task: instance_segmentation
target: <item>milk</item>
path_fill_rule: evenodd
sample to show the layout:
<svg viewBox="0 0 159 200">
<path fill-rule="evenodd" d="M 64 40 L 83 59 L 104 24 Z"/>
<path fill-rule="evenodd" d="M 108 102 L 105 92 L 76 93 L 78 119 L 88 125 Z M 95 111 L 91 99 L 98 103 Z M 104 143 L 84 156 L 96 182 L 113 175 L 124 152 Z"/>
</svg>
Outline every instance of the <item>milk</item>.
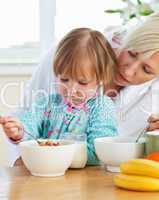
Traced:
<svg viewBox="0 0 159 200">
<path fill-rule="evenodd" d="M 86 141 L 76 141 L 76 147 L 72 163 L 71 164 L 70 168 L 84 168 L 87 162 L 87 145 Z"/>
</svg>

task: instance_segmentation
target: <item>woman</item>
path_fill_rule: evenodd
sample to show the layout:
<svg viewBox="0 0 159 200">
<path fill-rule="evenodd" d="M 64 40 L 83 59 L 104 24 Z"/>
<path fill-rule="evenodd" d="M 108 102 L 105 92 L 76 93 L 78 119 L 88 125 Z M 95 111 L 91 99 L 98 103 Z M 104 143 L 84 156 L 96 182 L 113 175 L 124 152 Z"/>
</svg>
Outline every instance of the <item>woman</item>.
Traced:
<svg viewBox="0 0 159 200">
<path fill-rule="evenodd" d="M 118 111 L 119 129 L 119 134 L 122 134 L 136 137 L 145 127 L 148 127 L 148 130 L 152 130 L 159 129 L 159 122 L 158 118 L 150 117 L 152 114 L 156 116 L 159 112 L 159 81 L 158 79 L 159 73 L 159 18 L 159 12 L 148 19 L 148 20 L 133 31 L 127 36 L 120 51 L 118 58 L 119 65 L 117 71 L 115 79 L 115 86 L 122 86 L 115 100 L 117 107 Z"/>
<path fill-rule="evenodd" d="M 114 97 L 114 101 L 116 104 L 118 113 L 119 131 L 120 135 L 137 137 L 138 134 L 146 127 L 151 130 L 159 129 L 159 120 L 156 116 L 159 112 L 159 79 L 158 81 L 159 72 L 159 13 L 157 13 L 149 18 L 149 19 L 134 30 L 126 38 L 121 49 L 118 52 L 118 58 L 119 66 L 116 72 L 115 81 L 111 86 L 107 86 L 107 95 L 111 95 L 113 90 L 118 94 Z M 51 93 L 54 88 L 55 88 L 54 79 L 51 72 L 52 70 L 52 51 L 49 51 L 49 53 L 36 72 L 29 84 L 28 83 L 27 91 L 24 96 L 25 104 L 25 109 L 28 107 L 32 99 L 26 97 L 32 97 L 32 92 L 40 90 L 40 92 L 46 92 Z M 12 166 L 14 162 L 19 156 L 17 149 L 15 149 L 15 154 L 10 159 L 10 163 Z M 48 87 L 50 83 L 52 80 L 52 87 Z M 13 145 L 11 145 L 11 153 L 13 151 Z M 43 80 L 44 74 L 47 79 Z M 152 114 L 155 114 L 155 117 L 152 117 Z"/>
</svg>

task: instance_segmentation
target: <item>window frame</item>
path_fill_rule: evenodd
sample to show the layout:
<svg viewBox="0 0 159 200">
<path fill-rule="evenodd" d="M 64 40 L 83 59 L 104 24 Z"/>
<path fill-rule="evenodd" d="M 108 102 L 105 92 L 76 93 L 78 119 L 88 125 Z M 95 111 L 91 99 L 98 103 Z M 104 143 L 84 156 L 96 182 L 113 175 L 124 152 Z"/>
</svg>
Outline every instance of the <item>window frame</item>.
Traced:
<svg viewBox="0 0 159 200">
<path fill-rule="evenodd" d="M 55 24 L 56 6 L 56 0 L 39 0 L 39 25 L 40 45 L 40 56 L 39 60 L 41 60 L 41 57 L 43 57 L 47 51 L 53 44 L 55 36 Z M 4 72 L 3 68 L 11 69 L 11 68 L 15 68 L 19 67 L 20 68 L 24 68 L 28 67 L 29 69 L 29 73 L 31 68 L 36 68 L 34 67 L 40 63 L 37 62 L 33 63 L 29 62 L 23 63 L 18 63 L 12 62 L 14 63 L 0 63 L 0 71 Z M 14 69 L 10 71 L 12 71 L 13 74 L 14 70 Z M 47 20 L 47 24 L 46 22 Z M 8 70 L 7 71 L 8 73 Z"/>
</svg>

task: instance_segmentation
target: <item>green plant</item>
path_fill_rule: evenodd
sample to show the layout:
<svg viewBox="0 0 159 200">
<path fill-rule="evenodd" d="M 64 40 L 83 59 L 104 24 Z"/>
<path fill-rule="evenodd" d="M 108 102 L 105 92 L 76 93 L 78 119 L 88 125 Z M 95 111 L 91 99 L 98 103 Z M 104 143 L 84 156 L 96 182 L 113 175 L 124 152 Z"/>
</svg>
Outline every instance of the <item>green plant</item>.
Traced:
<svg viewBox="0 0 159 200">
<path fill-rule="evenodd" d="M 130 20 L 133 18 L 138 18 L 136 19 L 141 20 L 142 15 L 143 16 L 147 16 L 155 12 L 157 10 L 153 8 L 157 8 L 159 11 L 159 0 L 152 0 L 148 3 L 147 3 L 142 0 L 136 0 L 136 2 L 131 0 L 120 0 L 125 3 L 123 4 L 126 5 L 122 8 L 112 9 L 105 10 L 105 12 L 110 14 L 119 13 L 121 18 L 123 19 L 123 24 L 125 24 Z"/>
</svg>

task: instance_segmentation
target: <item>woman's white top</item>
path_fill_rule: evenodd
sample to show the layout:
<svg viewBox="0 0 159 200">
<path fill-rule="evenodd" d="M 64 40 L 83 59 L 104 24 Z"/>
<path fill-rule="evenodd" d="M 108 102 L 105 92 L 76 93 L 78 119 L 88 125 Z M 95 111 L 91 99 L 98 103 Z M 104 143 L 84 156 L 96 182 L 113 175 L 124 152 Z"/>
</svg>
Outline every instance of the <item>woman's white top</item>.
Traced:
<svg viewBox="0 0 159 200">
<path fill-rule="evenodd" d="M 117 113 L 119 128 L 118 130 L 120 135 L 137 137 L 137 136 L 148 124 L 147 120 L 151 114 L 158 114 L 159 112 L 159 79 L 156 79 L 140 85 L 133 86 L 129 86 L 120 91 L 120 92 L 115 101 L 117 112 Z"/>
</svg>

